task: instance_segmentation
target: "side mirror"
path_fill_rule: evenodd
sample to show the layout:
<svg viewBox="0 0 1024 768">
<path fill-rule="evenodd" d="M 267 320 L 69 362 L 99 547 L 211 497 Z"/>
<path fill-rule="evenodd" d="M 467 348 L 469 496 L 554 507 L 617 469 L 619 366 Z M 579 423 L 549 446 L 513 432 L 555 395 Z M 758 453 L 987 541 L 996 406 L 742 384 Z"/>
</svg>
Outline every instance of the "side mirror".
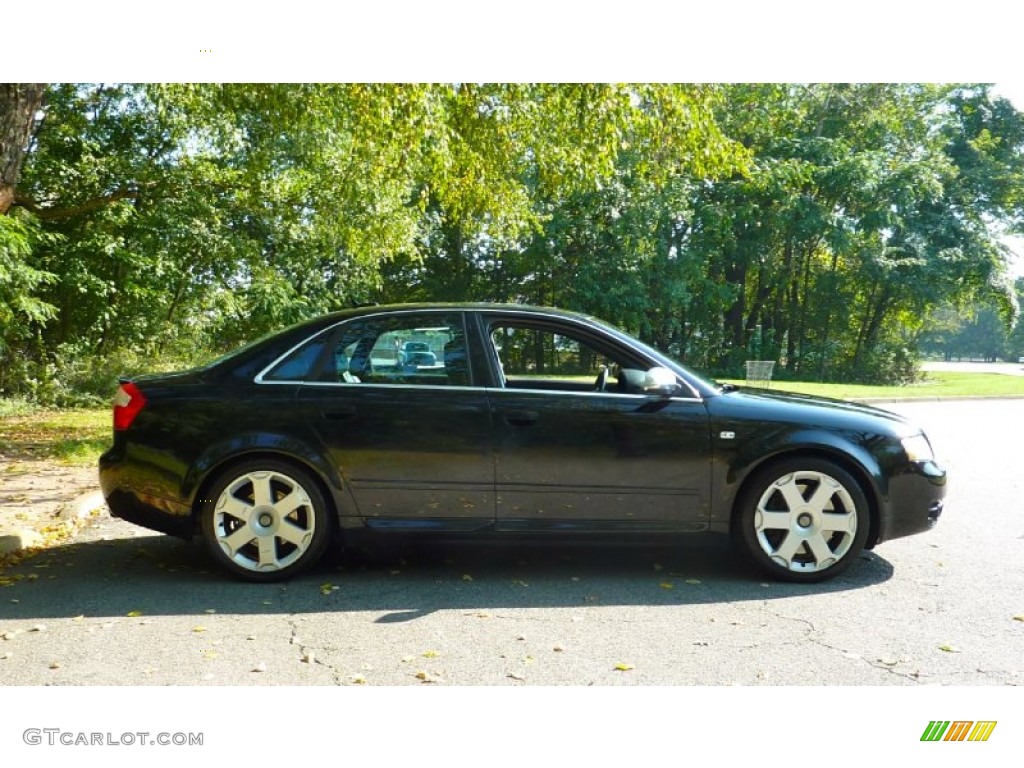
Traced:
<svg viewBox="0 0 1024 768">
<path fill-rule="evenodd" d="M 678 382 L 676 375 L 671 371 L 662 367 L 654 367 L 645 372 L 644 378 L 643 389 L 646 394 L 658 395 L 668 397 L 678 394 L 681 388 Z"/>
</svg>

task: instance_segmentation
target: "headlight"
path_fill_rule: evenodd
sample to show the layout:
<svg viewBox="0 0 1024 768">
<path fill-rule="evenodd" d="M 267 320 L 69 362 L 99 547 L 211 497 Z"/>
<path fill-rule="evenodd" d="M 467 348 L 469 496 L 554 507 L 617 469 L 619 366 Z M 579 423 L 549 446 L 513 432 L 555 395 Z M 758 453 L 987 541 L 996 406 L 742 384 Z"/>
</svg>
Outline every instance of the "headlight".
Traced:
<svg viewBox="0 0 1024 768">
<path fill-rule="evenodd" d="M 904 450 L 911 461 L 918 462 L 930 461 L 934 460 L 934 455 L 930 444 L 924 434 L 919 434 L 911 437 L 905 437 L 901 441 Z"/>
</svg>

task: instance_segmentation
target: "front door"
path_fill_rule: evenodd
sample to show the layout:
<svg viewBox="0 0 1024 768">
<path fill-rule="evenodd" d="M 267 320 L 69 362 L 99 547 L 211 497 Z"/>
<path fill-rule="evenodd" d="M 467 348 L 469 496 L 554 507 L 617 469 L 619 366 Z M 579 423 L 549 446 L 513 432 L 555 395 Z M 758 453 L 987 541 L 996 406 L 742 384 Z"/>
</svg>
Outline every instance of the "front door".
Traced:
<svg viewBox="0 0 1024 768">
<path fill-rule="evenodd" d="M 595 336 L 591 330 L 498 317 L 486 323 L 501 372 L 501 387 L 489 390 L 495 433 L 497 525 L 501 529 L 605 531 L 693 531 L 707 528 L 710 490 L 710 439 L 708 414 L 700 398 L 668 398 L 634 392 L 624 371 L 646 364 L 613 340 Z"/>
</svg>

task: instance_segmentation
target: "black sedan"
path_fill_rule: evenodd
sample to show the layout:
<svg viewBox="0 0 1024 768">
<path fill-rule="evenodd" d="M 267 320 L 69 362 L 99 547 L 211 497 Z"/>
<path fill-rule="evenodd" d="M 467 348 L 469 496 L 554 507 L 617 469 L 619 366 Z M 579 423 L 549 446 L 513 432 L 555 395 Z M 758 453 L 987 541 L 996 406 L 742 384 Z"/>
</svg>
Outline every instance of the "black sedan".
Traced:
<svg viewBox="0 0 1024 768">
<path fill-rule="evenodd" d="M 365 531 L 380 534 L 607 536 L 728 532 L 749 561 L 779 579 L 808 582 L 832 577 L 846 569 L 864 547 L 929 529 L 941 514 L 946 478 L 921 430 L 896 415 L 863 405 L 714 384 L 633 338 L 593 318 L 554 309 L 482 304 L 367 307 L 324 316 L 259 340 L 200 369 L 123 380 L 114 400 L 114 446 L 100 458 L 101 485 L 113 515 L 152 529 L 188 538 L 200 533 L 214 558 L 238 576 L 259 582 L 286 578 L 314 564 L 327 549 Z M 394 350 L 410 337 L 443 352 L 433 366 L 402 366 Z"/>
</svg>

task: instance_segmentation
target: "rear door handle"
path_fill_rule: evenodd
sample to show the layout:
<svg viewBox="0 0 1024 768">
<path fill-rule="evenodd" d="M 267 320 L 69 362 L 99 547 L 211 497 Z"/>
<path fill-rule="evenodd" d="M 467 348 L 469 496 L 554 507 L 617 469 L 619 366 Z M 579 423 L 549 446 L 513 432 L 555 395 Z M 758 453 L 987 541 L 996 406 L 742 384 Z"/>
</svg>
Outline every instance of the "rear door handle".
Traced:
<svg viewBox="0 0 1024 768">
<path fill-rule="evenodd" d="M 535 411 L 523 410 L 506 411 L 503 416 L 506 423 L 513 426 L 529 426 L 535 424 L 539 418 L 539 413 Z"/>
</svg>

